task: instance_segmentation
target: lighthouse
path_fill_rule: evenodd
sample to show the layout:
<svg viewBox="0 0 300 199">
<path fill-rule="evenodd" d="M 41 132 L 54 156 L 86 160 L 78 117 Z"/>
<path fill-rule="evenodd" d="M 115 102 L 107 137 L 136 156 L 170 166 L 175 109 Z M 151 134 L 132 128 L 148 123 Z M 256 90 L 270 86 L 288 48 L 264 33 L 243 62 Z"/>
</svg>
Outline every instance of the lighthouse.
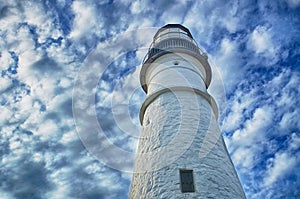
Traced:
<svg viewBox="0 0 300 199">
<path fill-rule="evenodd" d="M 212 71 L 207 59 L 207 55 L 200 49 L 187 28 L 179 24 L 168 24 L 158 30 L 145 57 L 140 74 L 140 83 L 147 96 L 140 109 L 140 120 L 142 127 L 129 196 L 130 199 L 137 199 L 144 198 L 148 199 L 165 198 L 175 199 L 192 198 L 228 199 L 239 198 L 246 198 L 233 164 L 227 150 L 218 125 L 218 108 L 214 99 L 207 91 L 212 79 Z"/>
</svg>

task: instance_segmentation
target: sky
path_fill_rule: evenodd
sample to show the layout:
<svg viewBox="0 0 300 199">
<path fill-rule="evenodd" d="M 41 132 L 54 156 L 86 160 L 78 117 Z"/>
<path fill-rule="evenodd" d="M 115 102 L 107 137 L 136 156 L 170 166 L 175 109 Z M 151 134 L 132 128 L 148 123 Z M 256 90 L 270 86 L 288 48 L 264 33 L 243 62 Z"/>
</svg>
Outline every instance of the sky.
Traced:
<svg viewBox="0 0 300 199">
<path fill-rule="evenodd" d="M 267 1 L 239 0 L 234 1 L 216 0 L 203 0 L 199 1 L 181 0 L 160 1 L 156 0 L 133 1 L 127 0 L 76 1 L 68 0 L 46 0 L 34 1 L 0 0 L 0 158 L 0 199 L 42 199 L 46 198 L 63 199 L 98 199 L 127 198 L 129 190 L 136 149 L 141 128 L 138 117 L 139 108 L 146 96 L 139 85 L 139 73 L 142 61 L 157 29 L 169 23 L 180 23 L 189 29 L 201 49 L 207 53 L 213 72 L 213 80 L 209 91 L 219 104 L 220 114 L 219 123 L 226 144 L 248 199 L 277 199 L 282 198 L 293 199 L 300 198 L 300 108 L 300 0 Z"/>
</svg>

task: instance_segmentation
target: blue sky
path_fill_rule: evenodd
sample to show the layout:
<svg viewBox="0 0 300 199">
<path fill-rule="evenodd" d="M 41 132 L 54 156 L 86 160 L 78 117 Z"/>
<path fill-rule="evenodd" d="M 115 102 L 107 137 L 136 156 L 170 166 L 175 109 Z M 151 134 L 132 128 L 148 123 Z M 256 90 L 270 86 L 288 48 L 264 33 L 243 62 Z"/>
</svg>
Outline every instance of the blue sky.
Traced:
<svg viewBox="0 0 300 199">
<path fill-rule="evenodd" d="M 121 0 L 81 1 L 61 0 L 29 1 L 0 0 L 0 147 L 0 198 L 9 199 L 68 198 L 72 199 L 127 198 L 131 179 L 132 166 L 140 129 L 138 118 L 139 107 L 145 97 L 139 85 L 139 74 L 142 60 L 157 28 L 169 23 L 179 23 L 189 28 L 194 38 L 207 54 L 213 69 L 213 81 L 209 91 L 216 99 L 220 107 L 220 116 L 219 121 L 225 141 L 240 178 L 248 199 L 273 198 L 299 198 L 300 176 L 299 170 L 300 164 L 300 99 L 300 0 L 265 1 L 241 0 L 233 1 L 211 0 L 196 1 L 182 0 L 163 1 L 153 0 L 137 1 Z M 95 133 L 100 127 L 101 132 Z"/>
</svg>

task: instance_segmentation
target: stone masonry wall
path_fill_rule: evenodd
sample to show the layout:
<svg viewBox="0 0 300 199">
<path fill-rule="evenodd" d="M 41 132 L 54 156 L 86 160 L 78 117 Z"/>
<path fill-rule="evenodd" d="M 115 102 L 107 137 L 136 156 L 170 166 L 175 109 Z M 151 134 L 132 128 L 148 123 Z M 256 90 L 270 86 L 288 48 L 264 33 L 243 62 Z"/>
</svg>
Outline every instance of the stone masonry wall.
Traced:
<svg viewBox="0 0 300 199">
<path fill-rule="evenodd" d="M 133 199 L 148 198 L 146 199 L 167 198 L 175 199 L 192 198 L 229 199 L 242 198 L 246 198 L 234 168 L 227 151 L 216 120 L 209 103 L 199 95 L 192 92 L 184 91 L 176 91 L 163 93 L 152 102 L 146 109 L 143 121 L 143 128 L 139 144 L 138 153 L 136 159 L 135 172 L 133 176 L 129 198 Z M 195 193 L 182 193 L 180 187 L 180 182 L 179 169 L 192 169 L 194 174 Z"/>
</svg>

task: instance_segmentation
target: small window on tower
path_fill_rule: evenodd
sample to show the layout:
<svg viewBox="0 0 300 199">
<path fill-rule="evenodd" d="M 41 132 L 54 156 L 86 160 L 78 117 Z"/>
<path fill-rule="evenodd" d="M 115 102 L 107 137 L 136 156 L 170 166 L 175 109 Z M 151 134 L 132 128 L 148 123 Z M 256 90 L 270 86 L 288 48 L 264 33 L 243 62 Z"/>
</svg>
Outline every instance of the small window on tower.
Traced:
<svg viewBox="0 0 300 199">
<path fill-rule="evenodd" d="M 193 170 L 190 170 L 180 169 L 180 175 L 181 191 L 182 193 L 193 192 L 195 192 L 194 182 L 193 175 Z"/>
</svg>

